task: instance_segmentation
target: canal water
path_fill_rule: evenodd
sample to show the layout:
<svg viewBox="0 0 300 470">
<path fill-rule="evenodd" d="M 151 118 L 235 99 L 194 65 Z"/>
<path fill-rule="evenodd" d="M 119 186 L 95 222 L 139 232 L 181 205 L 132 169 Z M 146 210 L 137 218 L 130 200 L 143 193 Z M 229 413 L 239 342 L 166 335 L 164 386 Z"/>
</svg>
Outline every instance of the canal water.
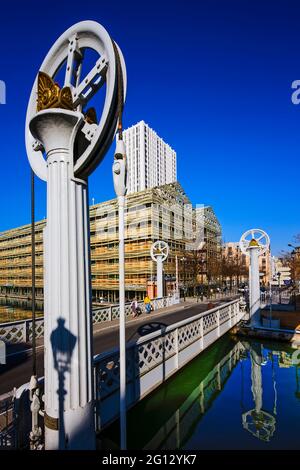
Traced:
<svg viewBox="0 0 300 470">
<path fill-rule="evenodd" d="M 297 359 L 287 344 L 256 341 L 237 340 L 227 334 L 188 365 L 179 373 L 128 412 L 128 449 L 180 449 L 191 450 L 248 449 L 266 450 L 279 449 L 300 449 L 300 367 L 295 365 Z M 118 448 L 119 422 L 115 422 L 98 437 L 101 448 L 108 449 Z"/>
<path fill-rule="evenodd" d="M 10 298 L 0 297 L 0 323 L 9 322 L 20 320 L 30 319 L 32 316 L 32 305 L 31 301 Z M 36 302 L 36 313 L 37 317 L 43 315 L 43 302 Z"/>
</svg>

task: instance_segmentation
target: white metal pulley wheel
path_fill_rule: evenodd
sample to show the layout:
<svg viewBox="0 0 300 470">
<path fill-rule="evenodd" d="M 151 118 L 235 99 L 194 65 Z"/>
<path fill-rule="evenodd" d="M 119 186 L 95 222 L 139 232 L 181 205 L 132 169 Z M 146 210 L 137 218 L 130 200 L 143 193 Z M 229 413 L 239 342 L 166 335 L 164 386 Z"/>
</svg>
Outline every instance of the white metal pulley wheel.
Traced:
<svg viewBox="0 0 300 470">
<path fill-rule="evenodd" d="M 75 111 L 85 113 L 89 107 L 90 100 L 98 93 L 103 93 L 103 104 L 100 110 L 96 108 L 97 120 L 96 124 L 85 121 L 84 126 L 79 130 L 76 136 L 74 150 L 74 176 L 86 177 L 93 171 L 103 158 L 114 138 L 118 123 L 118 108 L 120 100 L 119 87 L 122 86 L 122 95 L 124 103 L 126 91 L 126 72 L 124 60 L 121 51 L 111 38 L 106 30 L 99 23 L 92 21 L 84 21 L 76 24 L 63 33 L 51 48 L 41 66 L 40 71 L 46 73 L 54 80 L 63 77 L 64 83 L 59 83 L 60 87 L 70 87 Z M 30 131 L 29 126 L 30 121 L 37 113 L 37 92 L 38 74 L 32 89 L 27 110 L 25 135 L 27 153 L 32 169 L 43 180 L 47 179 L 46 164 L 44 156 L 44 150 L 39 142 L 35 140 Z M 85 62 L 85 55 L 92 50 L 97 59 L 91 66 Z M 86 68 L 90 71 L 87 73 L 82 71 Z"/>
<path fill-rule="evenodd" d="M 151 247 L 151 257 L 153 261 L 157 262 L 157 261 L 160 257 L 161 261 L 165 261 L 168 256 L 169 252 L 169 247 L 167 243 L 163 241 L 157 241 L 153 243 Z"/>
<path fill-rule="evenodd" d="M 243 254 L 249 255 L 249 249 L 248 249 L 251 241 L 254 240 L 256 241 L 260 249 L 260 255 L 266 253 L 270 246 L 270 239 L 267 233 L 264 231 L 260 229 L 251 229 L 247 231 L 241 236 L 241 238 L 239 244 L 241 250 Z"/>
</svg>

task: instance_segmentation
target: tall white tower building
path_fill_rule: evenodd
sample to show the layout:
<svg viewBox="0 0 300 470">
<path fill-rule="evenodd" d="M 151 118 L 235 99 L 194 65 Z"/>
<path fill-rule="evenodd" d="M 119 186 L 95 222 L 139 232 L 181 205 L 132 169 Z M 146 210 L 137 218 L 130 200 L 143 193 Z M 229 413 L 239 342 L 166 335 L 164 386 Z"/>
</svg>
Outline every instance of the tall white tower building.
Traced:
<svg viewBox="0 0 300 470">
<path fill-rule="evenodd" d="M 176 164 L 176 152 L 158 136 L 156 132 L 147 125 L 143 120 L 122 132 L 125 141 L 128 166 L 128 189 L 127 194 L 136 192 L 174 182 L 176 182 L 177 177 Z"/>
</svg>

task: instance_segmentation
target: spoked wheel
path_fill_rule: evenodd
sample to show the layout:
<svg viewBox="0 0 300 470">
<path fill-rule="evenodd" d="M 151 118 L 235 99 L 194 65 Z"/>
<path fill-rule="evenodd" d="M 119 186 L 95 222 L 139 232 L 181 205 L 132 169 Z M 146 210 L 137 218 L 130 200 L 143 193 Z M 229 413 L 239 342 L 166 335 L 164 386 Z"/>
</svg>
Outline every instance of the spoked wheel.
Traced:
<svg viewBox="0 0 300 470">
<path fill-rule="evenodd" d="M 37 92 L 42 95 L 38 96 L 43 102 L 47 101 L 51 84 L 57 81 L 60 88 L 66 87 L 70 89 L 73 109 L 80 112 L 85 116 L 84 125 L 79 129 L 75 139 L 74 154 L 74 176 L 86 177 L 93 171 L 103 158 L 112 142 L 117 128 L 120 108 L 125 100 L 126 82 L 126 72 L 125 65 L 121 51 L 103 27 L 98 23 L 91 21 L 83 21 L 69 28 L 54 44 L 50 50 L 40 68 L 40 72 L 44 73 L 46 78 L 38 91 L 38 75 L 35 80 L 28 105 L 26 120 L 26 145 L 28 157 L 31 165 L 36 174 L 43 180 L 47 179 L 46 165 L 43 146 L 32 135 L 29 128 L 29 123 L 37 113 Z M 102 94 L 102 99 L 97 100 L 96 95 Z M 47 75 L 51 79 L 47 85 Z M 91 59 L 91 51 L 93 56 L 93 63 Z M 119 89 L 123 90 L 120 96 Z"/>
<path fill-rule="evenodd" d="M 266 232 L 260 229 L 253 229 L 246 231 L 242 236 L 239 243 L 239 245 L 241 250 L 244 254 L 249 255 L 249 251 L 248 249 L 250 245 L 251 247 L 250 242 L 256 241 L 260 249 L 260 253 L 261 255 L 265 253 L 266 253 L 270 246 L 270 241 L 269 237 Z"/>
<path fill-rule="evenodd" d="M 160 256 L 161 260 L 161 261 L 165 261 L 169 253 L 169 247 L 167 243 L 163 241 L 157 241 L 153 243 L 151 247 L 151 257 L 155 262 Z"/>
</svg>

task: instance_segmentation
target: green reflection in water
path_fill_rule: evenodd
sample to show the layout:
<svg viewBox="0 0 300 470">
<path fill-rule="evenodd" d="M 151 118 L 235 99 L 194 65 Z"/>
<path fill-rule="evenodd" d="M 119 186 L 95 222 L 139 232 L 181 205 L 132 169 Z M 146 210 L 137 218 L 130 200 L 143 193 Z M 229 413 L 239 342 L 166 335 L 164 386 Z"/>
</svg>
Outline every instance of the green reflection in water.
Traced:
<svg viewBox="0 0 300 470">
<path fill-rule="evenodd" d="M 294 365 L 292 359 L 293 350 L 283 343 L 238 340 L 226 335 L 148 397 L 143 400 L 128 412 L 128 449 L 299 449 L 300 395 L 300 377 L 299 368 Z M 100 435 L 102 448 L 118 448 L 119 422 L 115 422 Z"/>
</svg>

